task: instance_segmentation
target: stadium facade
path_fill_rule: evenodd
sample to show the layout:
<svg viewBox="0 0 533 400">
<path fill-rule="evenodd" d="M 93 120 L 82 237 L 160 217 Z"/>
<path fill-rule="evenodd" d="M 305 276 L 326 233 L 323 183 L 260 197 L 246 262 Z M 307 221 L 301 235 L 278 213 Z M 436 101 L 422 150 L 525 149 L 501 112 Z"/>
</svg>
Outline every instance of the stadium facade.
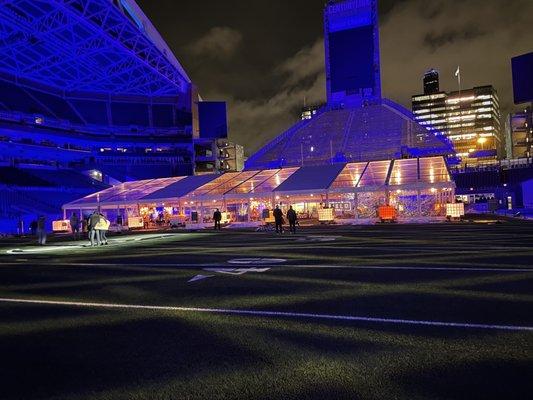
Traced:
<svg viewBox="0 0 533 400">
<path fill-rule="evenodd" d="M 327 102 L 311 119 L 301 121 L 274 139 L 250 157 L 245 165 L 247 169 L 318 165 L 340 162 L 354 162 L 453 154 L 452 144 L 438 132 L 431 132 L 416 122 L 411 113 L 403 107 L 381 96 L 381 82 L 377 0 L 345 0 L 341 1 L 329 1 L 326 7 L 324 19 L 325 33 L 325 54 Z"/>
<path fill-rule="evenodd" d="M 218 167 L 227 171 L 229 167 L 218 159 L 218 139 L 227 139 L 227 129 L 222 128 L 218 137 L 203 137 L 199 124 L 200 119 L 209 121 L 210 115 L 200 118 L 197 104 L 200 100 L 197 89 L 168 46 L 134 0 L 70 0 L 66 1 L 16 0 L 0 3 L 0 148 L 0 222 L 0 231 L 12 230 L 15 220 L 19 225 L 40 214 L 54 216 L 60 213 L 60 206 L 69 200 L 119 182 L 196 173 L 199 164 L 202 170 Z M 225 116 L 219 113 L 210 117 L 225 123 Z M 213 149 L 207 158 L 201 153 L 207 148 Z"/>
</svg>

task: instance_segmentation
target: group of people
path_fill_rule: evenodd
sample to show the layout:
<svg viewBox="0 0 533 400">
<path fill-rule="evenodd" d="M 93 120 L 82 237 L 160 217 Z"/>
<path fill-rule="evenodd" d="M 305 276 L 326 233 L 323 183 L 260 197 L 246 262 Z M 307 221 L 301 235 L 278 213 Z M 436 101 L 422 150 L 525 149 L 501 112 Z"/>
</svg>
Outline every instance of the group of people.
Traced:
<svg viewBox="0 0 533 400">
<path fill-rule="evenodd" d="M 283 211 L 279 207 L 279 205 L 277 205 L 273 212 L 275 223 L 275 227 L 276 233 L 283 234 L 283 226 L 285 222 Z M 298 217 L 296 212 L 291 205 L 289 209 L 285 215 L 289 223 L 289 232 L 295 234 L 296 232 L 296 226 L 298 223 Z M 220 230 L 221 226 L 222 214 L 218 208 L 213 212 L 214 230 Z"/>
<path fill-rule="evenodd" d="M 275 223 L 275 227 L 276 233 L 283 234 L 283 226 L 285 222 L 283 212 L 279 207 L 279 205 L 277 205 L 273 212 Z M 296 232 L 296 226 L 298 223 L 298 218 L 296 212 L 291 205 L 286 213 L 286 217 L 289 223 L 289 232 L 295 234 Z"/>
<path fill-rule="evenodd" d="M 70 218 L 70 225 L 72 233 L 75 239 L 80 239 L 80 231 L 84 231 L 84 226 L 80 227 L 80 223 L 86 224 L 89 238 L 91 246 L 108 245 L 107 232 L 109 230 L 110 222 L 103 214 L 96 210 L 84 221 L 80 221 L 79 214 L 73 213 Z"/>
</svg>

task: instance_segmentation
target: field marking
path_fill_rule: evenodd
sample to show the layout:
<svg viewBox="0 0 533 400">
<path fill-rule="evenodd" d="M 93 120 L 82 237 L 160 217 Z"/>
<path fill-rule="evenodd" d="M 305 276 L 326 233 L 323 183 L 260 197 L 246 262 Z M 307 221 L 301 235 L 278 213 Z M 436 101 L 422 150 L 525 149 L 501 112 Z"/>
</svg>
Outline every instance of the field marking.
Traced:
<svg viewBox="0 0 533 400">
<path fill-rule="evenodd" d="M 231 259 L 226 262 L 230 264 L 255 265 L 262 265 L 279 264 L 287 262 L 287 260 L 286 259 L 274 258 L 234 258 L 236 259 Z"/>
<path fill-rule="evenodd" d="M 238 315 L 244 315 L 264 317 L 296 318 L 311 319 L 319 319 L 362 322 L 405 325 L 443 327 L 473 329 L 516 331 L 526 331 L 533 332 L 533 326 L 525 326 L 452 322 L 421 320 L 413 320 L 393 318 L 371 317 L 340 315 L 287 312 L 233 309 L 205 308 L 191 307 L 167 306 L 140 305 L 130 304 L 104 303 L 60 301 L 28 299 L 12 298 L 0 298 L 0 303 L 13 303 L 47 305 L 55 305 L 73 307 L 102 308 L 117 309 L 134 309 L 156 311 L 171 311 L 204 313 Z"/>
<path fill-rule="evenodd" d="M 320 264 L 298 264 L 274 265 L 264 264 L 264 267 L 278 268 L 321 269 L 356 269 L 377 270 L 422 271 L 477 272 L 533 272 L 533 268 L 494 268 L 488 267 L 484 268 L 480 267 L 414 267 L 390 266 L 360 266 Z M 38 268 L 55 266 L 62 267 L 72 267 L 121 268 L 125 267 L 130 268 L 167 268 L 200 269 L 213 268 L 222 269 L 223 262 L 217 263 L 185 263 L 181 264 L 171 263 L 84 263 L 59 262 L 47 263 L 42 260 L 34 260 L 39 262 L 39 265 L 27 265 L 20 262 L 0 262 L 0 266 L 17 266 L 24 265 L 25 268 L 38 267 Z M 28 263 L 28 260 L 23 261 Z"/>
</svg>

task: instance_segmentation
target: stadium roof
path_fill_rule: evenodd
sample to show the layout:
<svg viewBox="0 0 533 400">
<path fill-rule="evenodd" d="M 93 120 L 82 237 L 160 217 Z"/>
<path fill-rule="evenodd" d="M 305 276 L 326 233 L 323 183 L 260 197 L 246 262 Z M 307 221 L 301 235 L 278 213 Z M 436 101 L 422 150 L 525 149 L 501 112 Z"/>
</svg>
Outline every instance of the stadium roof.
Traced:
<svg viewBox="0 0 533 400">
<path fill-rule="evenodd" d="M 223 199 L 227 201 L 245 199 L 252 197 L 269 199 L 278 194 L 319 193 L 330 192 L 345 193 L 392 190 L 411 190 L 435 188 L 449 188 L 454 186 L 443 156 L 435 157 L 334 164 L 319 167 L 315 166 L 229 173 L 221 175 L 211 175 L 167 178 L 124 183 L 64 205 L 62 209 L 93 209 L 97 207 L 115 207 L 123 205 L 146 204 L 158 204 L 176 202 L 182 200 L 201 202 Z"/>
<path fill-rule="evenodd" d="M 173 54 L 134 0 L 13 0 L 0 2 L 0 72 L 69 92 L 105 93 L 150 96 L 174 96 L 186 92 L 191 81 Z"/>
<path fill-rule="evenodd" d="M 453 145 L 443 136 L 435 134 L 416 122 L 410 112 L 396 103 L 386 99 L 380 99 L 379 102 L 356 107 L 326 106 L 317 113 L 312 119 L 301 121 L 274 139 L 250 157 L 246 163 L 246 169 L 277 168 L 291 166 L 327 165 L 333 162 L 348 162 L 367 161 L 411 157 L 454 154 Z"/>
</svg>

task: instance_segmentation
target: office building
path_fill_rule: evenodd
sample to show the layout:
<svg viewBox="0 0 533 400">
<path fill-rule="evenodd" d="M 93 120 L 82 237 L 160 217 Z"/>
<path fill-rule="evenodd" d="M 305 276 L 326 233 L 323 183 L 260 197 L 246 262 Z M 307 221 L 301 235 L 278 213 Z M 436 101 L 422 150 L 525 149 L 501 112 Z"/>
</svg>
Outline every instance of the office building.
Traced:
<svg viewBox="0 0 533 400">
<path fill-rule="evenodd" d="M 533 108 L 528 106 L 519 111 L 510 114 L 506 122 L 506 148 L 507 158 L 515 159 L 522 158 L 531 158 L 533 141 Z"/>
<path fill-rule="evenodd" d="M 461 158 L 463 164 L 473 164 L 493 162 L 503 155 L 503 144 L 501 131 L 499 98 L 495 89 L 490 85 L 446 93 L 442 91 L 412 96 L 412 109 L 415 119 L 423 126 L 427 127 L 430 131 L 442 133 L 453 143 L 457 156 Z M 426 89 L 426 75 L 424 79 L 424 89 Z"/>
</svg>

